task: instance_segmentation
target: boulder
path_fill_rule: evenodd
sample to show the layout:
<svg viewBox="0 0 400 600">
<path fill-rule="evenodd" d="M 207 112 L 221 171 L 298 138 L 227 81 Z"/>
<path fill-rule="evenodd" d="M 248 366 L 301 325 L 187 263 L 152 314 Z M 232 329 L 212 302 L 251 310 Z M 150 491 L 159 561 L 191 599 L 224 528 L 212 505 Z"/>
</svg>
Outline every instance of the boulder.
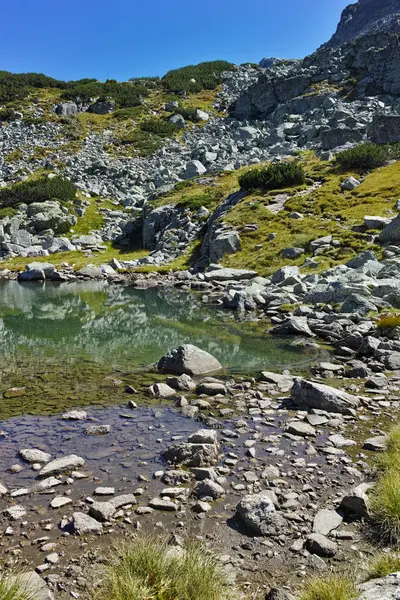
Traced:
<svg viewBox="0 0 400 600">
<path fill-rule="evenodd" d="M 49 476 L 71 471 L 79 467 L 82 467 L 85 463 L 84 459 L 76 455 L 70 455 L 68 456 L 59 458 L 52 461 L 47 464 L 43 467 L 39 473 L 39 477 L 49 477 Z"/>
<path fill-rule="evenodd" d="M 243 497 L 236 507 L 236 516 L 254 533 L 258 535 L 268 535 L 275 523 L 278 527 L 280 520 L 278 516 L 274 504 L 270 497 L 270 495 L 265 492 L 261 492 L 257 494 L 250 494 Z"/>
<path fill-rule="evenodd" d="M 74 115 L 78 113 L 78 107 L 76 103 L 72 102 L 65 102 L 59 104 L 55 106 L 54 111 L 57 115 L 62 116 L 70 116 Z"/>
<path fill-rule="evenodd" d="M 157 398 L 167 398 L 171 396 L 176 395 L 176 390 L 170 387 L 168 384 L 164 383 L 155 383 L 148 388 L 150 394 Z"/>
<path fill-rule="evenodd" d="M 75 512 L 73 515 L 73 526 L 74 532 L 78 535 L 83 535 L 91 533 L 103 533 L 103 528 L 102 524 L 95 519 L 88 515 L 84 513 L 79 512 Z"/>
<path fill-rule="evenodd" d="M 320 509 L 314 518 L 313 527 L 313 532 L 326 536 L 332 531 L 338 528 L 341 524 L 343 520 L 343 515 L 338 512 L 332 510 L 324 509 Z"/>
<path fill-rule="evenodd" d="M 212 465 L 216 463 L 219 457 L 219 451 L 218 446 L 214 443 L 204 444 L 184 443 L 170 446 L 167 450 L 162 453 L 164 460 L 175 465 L 182 465 L 188 467 L 202 467 Z"/>
<path fill-rule="evenodd" d="M 373 120 L 369 128 L 369 135 L 372 141 L 379 144 L 387 144 L 400 142 L 400 115 L 378 115 L 380 114 L 374 116 Z"/>
<path fill-rule="evenodd" d="M 26 265 L 25 269 L 27 272 L 40 270 L 44 272 L 46 279 L 51 279 L 52 276 L 56 270 L 54 265 L 50 263 L 46 262 L 33 262 Z"/>
<path fill-rule="evenodd" d="M 305 546 L 308 551 L 312 554 L 322 557 L 331 557 L 335 556 L 337 551 L 337 547 L 336 543 L 324 536 L 318 533 L 313 533 L 307 537 Z"/>
<path fill-rule="evenodd" d="M 33 270 L 21 272 L 18 275 L 18 281 L 21 282 L 34 282 L 45 281 L 46 277 L 44 271 L 40 269 L 37 269 Z"/>
<path fill-rule="evenodd" d="M 29 463 L 35 463 L 44 464 L 48 463 L 51 459 L 51 455 L 42 451 L 38 449 L 23 449 L 18 452 L 22 459 Z"/>
<path fill-rule="evenodd" d="M 89 509 L 89 515 L 99 522 L 103 522 L 108 521 L 112 518 L 116 511 L 115 507 L 112 503 L 108 502 L 93 502 Z"/>
<path fill-rule="evenodd" d="M 352 414 L 359 404 L 359 399 L 341 390 L 322 384 L 298 378 L 296 378 L 291 393 L 291 399 L 295 405 L 305 405 L 311 408 L 315 408 L 335 413 L 348 414 Z"/>
<path fill-rule="evenodd" d="M 227 254 L 232 254 L 238 251 L 241 247 L 239 233 L 234 229 L 228 229 L 230 230 L 217 231 L 210 241 L 209 257 L 211 262 L 219 262 L 220 259 Z"/>
<path fill-rule="evenodd" d="M 196 484 L 193 491 L 194 495 L 199 499 L 206 498 L 210 498 L 215 500 L 225 495 L 225 491 L 223 487 L 216 482 L 212 480 L 208 479 L 204 479 Z"/>
<path fill-rule="evenodd" d="M 22 594 L 16 594 L 15 597 L 28 598 L 31 600 L 54 600 L 54 596 L 52 592 L 41 577 L 35 571 L 29 571 L 27 572 L 11 576 L 9 579 L 11 586 L 16 585 Z M 8 597 L 7 592 L 4 597 Z"/>
<path fill-rule="evenodd" d="M 220 268 L 222 269 L 213 270 L 206 273 L 204 275 L 206 281 L 228 281 L 232 280 L 237 281 L 252 279 L 257 276 L 257 272 L 251 270 L 228 268 Z"/>
<path fill-rule="evenodd" d="M 187 344 L 169 351 L 158 363 L 158 370 L 163 373 L 197 375 L 208 373 L 222 369 L 222 366 L 217 359 L 205 351 L 191 344 Z"/>
<path fill-rule="evenodd" d="M 355 178 L 356 177 L 351 176 L 341 183 L 341 189 L 347 191 L 351 191 L 353 190 L 360 185 L 360 181 Z"/>
<path fill-rule="evenodd" d="M 299 335 L 307 337 L 315 337 L 315 336 L 308 326 L 307 317 L 291 317 L 281 324 L 271 329 L 270 333 L 277 335 Z"/>
<path fill-rule="evenodd" d="M 342 498 L 340 505 L 340 509 L 347 514 L 349 514 L 354 517 L 361 518 L 369 517 L 369 506 L 367 492 L 374 485 L 370 483 L 362 483 L 354 489 L 347 495 Z"/>
<path fill-rule="evenodd" d="M 400 215 L 399 215 L 391 221 L 382 231 L 379 236 L 379 241 L 384 244 L 391 244 L 396 245 L 400 243 Z"/>
<path fill-rule="evenodd" d="M 188 442 L 192 444 L 218 444 L 217 432 L 214 430 L 204 429 L 200 429 L 194 433 L 189 436 Z"/>
<path fill-rule="evenodd" d="M 400 582 L 400 572 L 396 572 L 388 575 L 385 577 L 371 580 L 359 586 L 360 595 L 357 600 L 398 600 L 399 596 Z"/>
<path fill-rule="evenodd" d="M 110 100 L 106 101 L 98 101 L 90 105 L 88 109 L 88 112 L 100 115 L 103 115 L 111 113 L 115 108 L 115 102 Z"/>
<path fill-rule="evenodd" d="M 184 118 L 182 115 L 178 114 L 173 114 L 168 120 L 168 122 L 176 126 L 178 130 L 179 129 L 182 129 L 186 127 L 186 123 Z"/>
<path fill-rule="evenodd" d="M 207 171 L 206 167 L 198 160 L 194 160 L 187 163 L 184 170 L 180 175 L 182 179 L 190 179 L 197 176 L 202 175 Z"/>
<path fill-rule="evenodd" d="M 365 216 L 364 219 L 364 226 L 369 230 L 381 230 L 385 228 L 391 221 L 391 219 L 378 216 Z"/>
</svg>

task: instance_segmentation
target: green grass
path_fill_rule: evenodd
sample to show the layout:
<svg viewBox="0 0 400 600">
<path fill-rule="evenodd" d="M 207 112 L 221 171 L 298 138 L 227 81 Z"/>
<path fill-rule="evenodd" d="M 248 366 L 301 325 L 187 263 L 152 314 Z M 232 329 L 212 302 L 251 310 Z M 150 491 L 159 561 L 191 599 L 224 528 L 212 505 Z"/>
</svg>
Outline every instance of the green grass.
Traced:
<svg viewBox="0 0 400 600">
<path fill-rule="evenodd" d="M 381 553 L 376 556 L 371 562 L 368 566 L 368 571 L 367 580 L 386 577 L 388 575 L 392 573 L 400 571 L 400 554 L 396 552 L 389 552 L 387 553 Z"/>
<path fill-rule="evenodd" d="M 14 577 L 8 577 L 3 574 L 0 577 L 0 600 L 34 600 L 36 594 L 31 590 L 29 590 L 27 584 L 21 584 L 15 581 Z"/>
<path fill-rule="evenodd" d="M 240 202 L 224 217 L 224 221 L 238 229 L 241 241 L 241 249 L 237 253 L 224 257 L 221 262 L 226 267 L 246 268 L 255 269 L 261 274 L 269 275 L 283 265 L 302 265 L 305 259 L 312 255 L 308 247 L 309 242 L 319 237 L 330 234 L 340 243 L 318 257 L 319 271 L 344 262 L 368 248 L 376 252 L 379 258 L 382 249 L 378 246 L 372 243 L 367 234 L 352 230 L 356 226 L 361 226 L 365 215 L 395 216 L 394 208 L 400 189 L 400 175 L 399 162 L 375 170 L 366 176 L 361 185 L 352 192 L 342 192 L 340 184 L 349 175 L 356 174 L 339 172 L 333 163 L 318 160 L 312 152 L 302 153 L 301 161 L 307 176 L 322 182 L 321 186 L 305 194 L 304 188 L 252 192 Z M 278 193 L 287 193 L 289 197 L 284 209 L 275 215 L 269 210 L 269 206 Z M 283 249 L 289 246 L 306 248 L 305 256 L 295 260 L 283 259 L 281 253 Z M 301 220 L 289 218 L 290 212 L 299 212 L 305 217 Z M 249 223 L 255 223 L 259 228 L 255 231 L 248 231 L 244 226 Z M 276 239 L 267 241 L 269 233 L 276 233 Z M 235 173 L 236 177 L 242 174 L 244 170 Z"/>
<path fill-rule="evenodd" d="M 356 600 L 359 595 L 355 582 L 349 577 L 345 575 L 333 574 L 331 574 L 313 578 L 308 581 L 305 586 L 303 591 L 300 596 L 300 600 Z"/>
<path fill-rule="evenodd" d="M 388 440 L 387 449 L 382 455 L 379 460 L 378 465 L 381 471 L 375 486 L 369 495 L 371 516 L 383 541 L 399 546 L 400 544 L 400 427 L 396 427 L 389 433 Z"/>
<path fill-rule="evenodd" d="M 105 251 L 94 253 L 88 255 L 81 251 L 62 252 L 43 257 L 37 257 L 30 259 L 29 258 L 17 257 L 4 261 L 0 261 L 0 270 L 7 269 L 14 271 L 20 271 L 24 270 L 26 264 L 33 261 L 42 262 L 51 262 L 56 268 L 62 266 L 64 262 L 74 267 L 74 270 L 78 270 L 87 265 L 92 264 L 96 266 L 107 263 L 114 258 L 127 261 L 142 258 L 148 255 L 148 251 L 140 250 L 123 252 L 115 248 L 108 241 L 101 244 L 107 247 Z"/>
<path fill-rule="evenodd" d="M 102 584 L 95 600 L 226 600 L 235 598 L 233 592 L 227 585 L 226 577 L 213 556 L 204 547 L 192 543 L 187 545 L 184 551 L 179 548 L 168 546 L 165 540 L 158 540 L 151 538 L 137 537 L 132 544 L 120 547 L 110 563 L 105 569 Z"/>
<path fill-rule="evenodd" d="M 384 315 L 380 316 L 377 322 L 377 327 L 381 329 L 389 329 L 400 326 L 400 315 L 393 315 L 387 314 L 389 315 Z"/>
</svg>

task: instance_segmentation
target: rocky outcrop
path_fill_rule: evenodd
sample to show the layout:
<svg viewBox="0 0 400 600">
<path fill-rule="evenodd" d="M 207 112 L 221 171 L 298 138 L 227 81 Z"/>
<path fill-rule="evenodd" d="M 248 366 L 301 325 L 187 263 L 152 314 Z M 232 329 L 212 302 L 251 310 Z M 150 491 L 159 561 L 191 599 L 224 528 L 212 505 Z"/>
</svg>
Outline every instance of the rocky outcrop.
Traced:
<svg viewBox="0 0 400 600">
<path fill-rule="evenodd" d="M 360 36 L 375 32 L 384 30 L 392 32 L 400 32 L 400 0 L 359 0 L 357 3 L 348 5 L 342 13 L 341 18 L 336 31 L 332 38 L 327 42 L 326 46 L 332 48 L 340 46 L 355 39 Z"/>
</svg>

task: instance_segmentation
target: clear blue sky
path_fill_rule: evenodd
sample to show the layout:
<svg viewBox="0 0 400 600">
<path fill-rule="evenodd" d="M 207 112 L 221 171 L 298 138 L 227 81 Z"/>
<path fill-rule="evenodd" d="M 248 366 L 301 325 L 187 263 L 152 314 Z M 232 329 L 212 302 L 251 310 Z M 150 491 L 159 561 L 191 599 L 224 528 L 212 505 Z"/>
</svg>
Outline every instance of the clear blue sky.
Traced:
<svg viewBox="0 0 400 600">
<path fill-rule="evenodd" d="M 348 4 L 347 0 L 183 0 L 5 0 L 2 7 L 2 32 L 0 38 L 0 69 L 15 72 L 41 72 L 60 79 L 77 79 L 85 77 L 124 79 L 135 76 L 162 75 L 170 69 L 207 60 L 225 59 L 238 64 L 244 62 L 258 62 L 263 56 L 276 56 L 284 58 L 302 57 L 312 52 L 333 34 L 343 8 Z"/>
</svg>

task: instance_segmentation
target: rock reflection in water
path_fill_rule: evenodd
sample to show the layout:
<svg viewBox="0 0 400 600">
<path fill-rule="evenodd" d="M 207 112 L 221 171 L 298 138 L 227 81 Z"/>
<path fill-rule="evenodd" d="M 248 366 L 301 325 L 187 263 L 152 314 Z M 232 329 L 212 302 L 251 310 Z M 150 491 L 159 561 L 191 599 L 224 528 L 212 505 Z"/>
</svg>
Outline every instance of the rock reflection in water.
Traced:
<svg viewBox="0 0 400 600">
<path fill-rule="evenodd" d="M 79 282 L 61 285 L 18 284 L 14 281 L 0 282 L 0 343 L 8 364 L 14 361 L 17 369 L 19 363 L 43 365 L 44 362 L 65 363 L 82 359 L 104 364 L 114 368 L 129 369 L 146 366 L 157 360 L 166 350 L 184 343 L 193 343 L 215 355 L 224 366 L 237 372 L 242 372 L 303 364 L 313 360 L 316 352 L 291 346 L 290 342 L 265 336 L 266 326 L 260 323 L 240 322 L 235 314 L 203 305 L 195 295 L 172 288 L 137 290 L 131 287 L 111 286 L 103 282 Z"/>
</svg>

